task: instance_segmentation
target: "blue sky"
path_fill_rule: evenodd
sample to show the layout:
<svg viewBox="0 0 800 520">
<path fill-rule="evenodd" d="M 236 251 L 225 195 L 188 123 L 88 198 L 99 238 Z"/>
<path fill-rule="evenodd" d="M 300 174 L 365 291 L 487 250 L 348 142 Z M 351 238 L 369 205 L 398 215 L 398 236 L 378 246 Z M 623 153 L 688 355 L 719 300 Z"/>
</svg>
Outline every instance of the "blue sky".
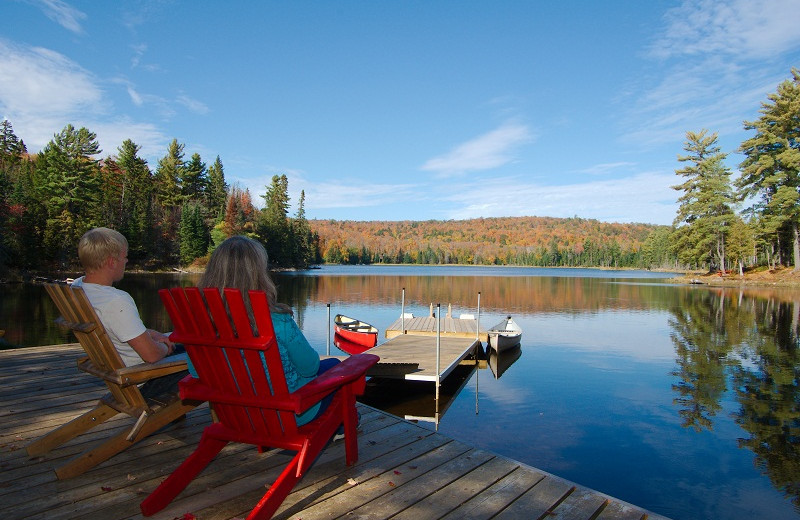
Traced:
<svg viewBox="0 0 800 520">
<path fill-rule="evenodd" d="M 742 158 L 735 150 L 750 135 L 741 122 L 758 118 L 760 106 L 800 62 L 800 0 L 660 1 L 619 0 L 511 1 L 125 1 L 3 0 L 0 7 L 0 118 L 7 118 L 32 153 L 39 151 L 68 123 L 96 132 L 104 156 L 114 155 L 125 138 L 139 144 L 153 171 L 173 137 L 185 145 L 187 159 L 197 151 L 208 165 L 219 155 L 228 181 L 249 189 L 258 205 L 273 174 L 287 174 L 293 204 L 305 189 L 308 218 L 363 220 L 415 220 L 513 216 L 583 217 L 612 222 L 671 223 L 676 213 L 678 159 L 688 130 L 717 132 L 735 177 Z"/>
</svg>

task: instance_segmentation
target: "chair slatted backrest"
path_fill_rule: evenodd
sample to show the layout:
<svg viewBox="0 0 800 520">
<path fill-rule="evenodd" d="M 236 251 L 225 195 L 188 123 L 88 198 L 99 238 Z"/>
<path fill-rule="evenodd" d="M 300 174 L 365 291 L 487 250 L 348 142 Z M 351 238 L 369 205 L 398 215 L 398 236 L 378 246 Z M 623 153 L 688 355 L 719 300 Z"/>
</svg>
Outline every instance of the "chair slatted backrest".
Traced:
<svg viewBox="0 0 800 520">
<path fill-rule="evenodd" d="M 104 328 L 82 288 L 58 284 L 46 284 L 45 288 L 62 316 L 56 321 L 60 325 L 68 328 L 72 331 L 84 350 L 95 369 L 104 372 L 111 373 L 126 367 Z M 145 407 L 146 403 L 136 385 L 124 386 L 105 380 L 107 387 L 117 401 L 135 408 Z"/>
<path fill-rule="evenodd" d="M 266 294 L 261 291 L 248 291 L 255 327 L 251 324 L 250 315 L 239 289 L 224 289 L 222 294 L 217 288 L 183 288 L 163 289 L 158 291 L 175 328 L 170 339 L 184 344 L 202 384 L 214 390 L 207 400 L 212 404 L 220 422 L 231 429 L 258 437 L 278 437 L 296 434 L 297 428 L 294 413 L 273 408 L 275 403 L 289 394 L 271 318 Z M 232 404 L 230 397 L 238 402 Z"/>
</svg>

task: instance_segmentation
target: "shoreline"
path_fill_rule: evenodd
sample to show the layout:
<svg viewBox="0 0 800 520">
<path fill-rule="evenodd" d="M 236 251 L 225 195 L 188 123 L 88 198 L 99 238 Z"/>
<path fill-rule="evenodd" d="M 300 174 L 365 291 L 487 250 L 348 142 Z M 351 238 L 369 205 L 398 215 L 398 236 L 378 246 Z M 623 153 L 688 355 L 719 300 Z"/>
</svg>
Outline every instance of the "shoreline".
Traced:
<svg viewBox="0 0 800 520">
<path fill-rule="evenodd" d="M 790 267 L 780 267 L 773 269 L 762 267 L 746 270 L 742 276 L 734 272 L 724 275 L 702 271 L 656 268 L 658 269 L 643 269 L 639 268 L 598 266 L 593 267 L 561 266 L 526 266 L 512 265 L 490 266 L 466 264 L 382 264 L 356 264 L 352 267 L 393 266 L 424 267 L 488 267 L 550 269 L 590 269 L 606 271 L 643 271 L 657 273 L 674 273 L 679 275 L 667 279 L 672 283 L 718 287 L 755 287 L 800 288 L 800 270 L 796 271 Z M 74 277 L 82 274 L 75 271 L 51 271 L 46 274 L 41 272 L 15 273 L 8 277 L 0 279 L 0 285 L 23 283 L 39 283 L 43 281 L 60 281 L 68 277 Z M 132 268 L 126 272 L 132 274 L 201 274 L 204 270 L 193 266 L 185 268 L 160 269 L 154 270 Z M 348 266 L 352 264 L 319 264 L 305 269 L 295 268 L 284 268 L 270 269 L 275 272 L 289 272 L 318 269 L 323 266 Z"/>
</svg>

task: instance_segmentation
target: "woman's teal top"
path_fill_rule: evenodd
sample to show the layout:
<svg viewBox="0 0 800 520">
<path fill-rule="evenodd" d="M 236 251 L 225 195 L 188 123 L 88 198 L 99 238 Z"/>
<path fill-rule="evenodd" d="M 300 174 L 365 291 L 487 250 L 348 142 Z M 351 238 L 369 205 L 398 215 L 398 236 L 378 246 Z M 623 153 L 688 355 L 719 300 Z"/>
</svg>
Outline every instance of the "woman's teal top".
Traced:
<svg viewBox="0 0 800 520">
<path fill-rule="evenodd" d="M 294 320 L 291 314 L 272 312 L 271 316 L 286 380 L 289 391 L 293 392 L 315 378 L 319 369 L 320 360 L 319 355 L 311 346 Z M 320 405 L 318 403 L 297 416 L 297 424 L 302 425 L 310 421 L 316 414 Z M 188 359 L 188 368 L 191 375 L 197 378 L 197 373 L 190 359 Z M 266 363 L 262 355 L 262 360 Z"/>
</svg>

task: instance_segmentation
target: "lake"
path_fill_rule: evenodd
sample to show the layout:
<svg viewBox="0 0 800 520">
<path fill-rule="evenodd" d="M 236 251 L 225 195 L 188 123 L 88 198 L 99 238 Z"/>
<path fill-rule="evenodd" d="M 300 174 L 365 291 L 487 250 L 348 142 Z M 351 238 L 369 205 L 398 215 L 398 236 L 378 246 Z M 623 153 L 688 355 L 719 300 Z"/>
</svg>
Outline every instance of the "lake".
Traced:
<svg viewBox="0 0 800 520">
<path fill-rule="evenodd" d="M 718 288 L 670 284 L 669 274 L 635 271 L 496 267 L 328 266 L 319 269 L 275 275 L 281 300 L 293 306 L 300 327 L 319 352 L 343 355 L 332 343 L 329 317 L 339 312 L 369 322 L 382 331 L 399 317 L 404 288 L 406 312 L 427 315 L 430 305 L 452 306 L 453 314 L 477 313 L 479 292 L 481 327 L 488 328 L 510 314 L 524 329 L 521 346 L 483 368 L 463 368 L 445 384 L 439 404 L 433 401 L 431 389 L 377 380 L 370 382 L 364 401 L 476 446 L 506 456 L 675 519 L 800 519 L 800 353 L 798 341 L 800 322 L 800 291 L 770 288 Z M 39 285 L 5 285 L 0 300 L 0 326 L 8 343 L 29 346 L 73 341 L 51 323 L 58 314 Z M 148 326 L 168 330 L 170 326 L 156 293 L 157 288 L 196 283 L 197 275 L 127 275 L 118 286 L 132 293 Z"/>
</svg>

